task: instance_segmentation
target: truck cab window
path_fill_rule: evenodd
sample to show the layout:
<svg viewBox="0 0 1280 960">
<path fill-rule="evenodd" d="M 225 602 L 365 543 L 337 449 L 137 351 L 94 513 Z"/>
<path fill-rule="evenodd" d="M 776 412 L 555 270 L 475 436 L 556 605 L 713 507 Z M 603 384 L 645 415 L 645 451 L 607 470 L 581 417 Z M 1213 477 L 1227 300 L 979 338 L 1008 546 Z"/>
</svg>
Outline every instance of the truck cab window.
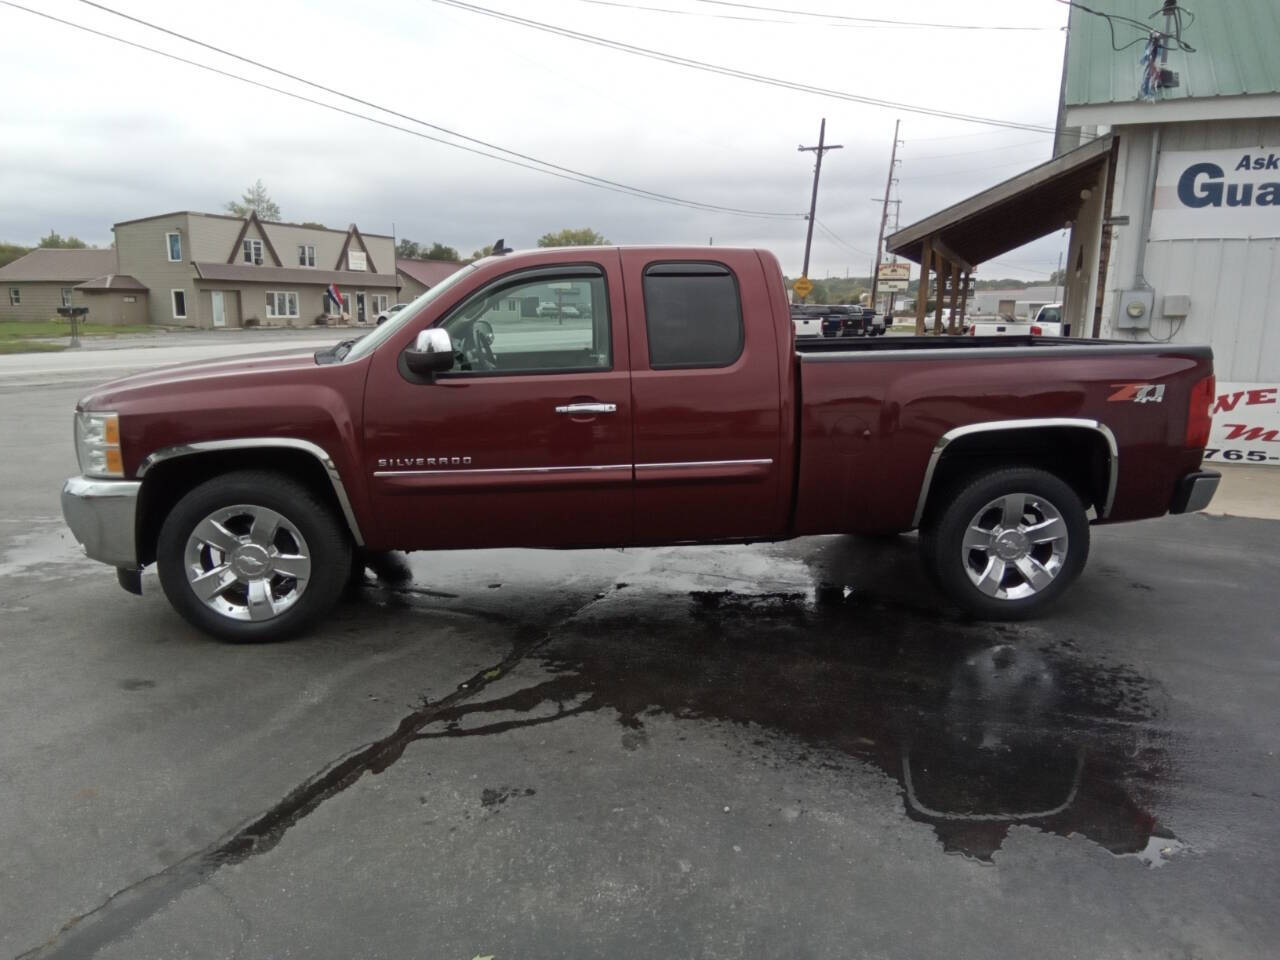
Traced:
<svg viewBox="0 0 1280 960">
<path fill-rule="evenodd" d="M 741 356 L 744 340 L 741 304 L 736 278 L 727 267 L 716 263 L 672 262 L 649 264 L 644 271 L 643 285 L 650 368 L 655 369 L 709 368 L 730 366 Z"/>
<path fill-rule="evenodd" d="M 506 283 L 481 291 L 444 321 L 459 357 L 454 374 L 563 373 L 612 369 L 610 325 L 604 277 L 573 276 L 560 278 L 541 276 L 536 279 Z"/>
</svg>

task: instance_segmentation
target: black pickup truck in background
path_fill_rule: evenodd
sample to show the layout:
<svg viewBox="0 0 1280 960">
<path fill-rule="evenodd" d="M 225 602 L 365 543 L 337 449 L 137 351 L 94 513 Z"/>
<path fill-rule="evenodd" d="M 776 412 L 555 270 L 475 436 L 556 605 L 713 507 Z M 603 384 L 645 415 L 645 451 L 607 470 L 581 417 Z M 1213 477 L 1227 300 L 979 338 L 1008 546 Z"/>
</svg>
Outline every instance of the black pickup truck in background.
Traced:
<svg viewBox="0 0 1280 960">
<path fill-rule="evenodd" d="M 886 331 L 885 319 L 878 316 L 873 309 L 857 305 L 791 304 L 791 314 L 795 336 L 800 337 L 816 336 L 831 337 L 858 337 L 883 335 Z"/>
</svg>

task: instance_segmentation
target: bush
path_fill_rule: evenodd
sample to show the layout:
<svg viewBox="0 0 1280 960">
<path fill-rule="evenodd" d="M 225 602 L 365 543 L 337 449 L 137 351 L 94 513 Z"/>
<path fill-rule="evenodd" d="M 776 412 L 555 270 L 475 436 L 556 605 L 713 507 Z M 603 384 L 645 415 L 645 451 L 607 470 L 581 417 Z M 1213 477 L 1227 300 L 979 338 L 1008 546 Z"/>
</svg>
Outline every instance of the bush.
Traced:
<svg viewBox="0 0 1280 960">
<path fill-rule="evenodd" d="M 261 322 L 256 316 L 250 316 L 252 317 L 245 318 L 242 325 L 247 328 L 256 327 L 260 326 Z"/>
<path fill-rule="evenodd" d="M 329 318 L 325 313 L 320 313 L 315 318 L 314 323 L 318 326 L 327 326 Z"/>
</svg>

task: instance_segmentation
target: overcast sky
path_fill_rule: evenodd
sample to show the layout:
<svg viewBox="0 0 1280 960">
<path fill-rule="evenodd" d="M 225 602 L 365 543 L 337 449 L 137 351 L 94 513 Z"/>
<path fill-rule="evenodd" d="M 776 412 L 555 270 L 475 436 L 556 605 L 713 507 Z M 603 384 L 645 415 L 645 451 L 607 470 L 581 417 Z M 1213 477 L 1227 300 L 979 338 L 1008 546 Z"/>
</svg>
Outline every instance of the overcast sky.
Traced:
<svg viewBox="0 0 1280 960">
<path fill-rule="evenodd" d="M 816 142 L 819 120 L 827 117 L 828 141 L 845 145 L 824 158 L 817 220 L 810 276 L 865 274 L 870 270 L 895 118 L 902 118 L 899 183 L 903 226 L 1050 157 L 1051 135 L 948 120 L 768 86 L 645 59 L 425 0 L 103 0 L 107 5 L 401 113 L 573 169 L 693 201 L 794 215 L 807 211 L 814 157 L 795 148 Z M 0 122 L 0 241 L 32 243 L 51 228 L 105 246 L 112 222 L 180 209 L 217 211 L 260 176 L 288 220 L 326 223 L 452 245 L 464 254 L 502 235 L 513 247 L 532 246 L 541 233 L 567 226 L 592 226 L 613 241 L 757 245 L 774 249 L 791 275 L 800 271 L 806 223 L 687 209 L 559 180 L 295 100 L 0 5 L 0 80 L 8 94 Z M 1037 28 L 1028 30 L 961 30 L 857 24 L 698 0 L 475 0 L 476 5 L 684 57 L 878 99 L 1050 126 L 1055 122 L 1067 7 L 1052 0 L 994 0 L 964 6 L 939 0 L 743 0 L 743 4 L 863 17 Z M 76 0 L 16 0 L 53 15 L 427 133 L 433 132 L 120 19 Z M 1046 277 L 1064 244 L 1060 231 L 983 267 L 979 276 Z"/>
</svg>

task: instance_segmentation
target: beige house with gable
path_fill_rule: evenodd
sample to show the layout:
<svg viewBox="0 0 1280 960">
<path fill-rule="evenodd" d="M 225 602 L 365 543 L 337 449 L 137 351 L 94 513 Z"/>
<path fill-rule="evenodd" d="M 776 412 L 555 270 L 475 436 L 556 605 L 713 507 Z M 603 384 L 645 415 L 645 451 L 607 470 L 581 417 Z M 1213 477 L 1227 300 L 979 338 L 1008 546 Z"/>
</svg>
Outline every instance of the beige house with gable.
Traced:
<svg viewBox="0 0 1280 960">
<path fill-rule="evenodd" d="M 378 312 L 396 301 L 397 280 L 392 236 L 362 233 L 354 223 L 344 230 L 260 220 L 254 213 L 246 217 L 188 211 L 178 211 L 114 224 L 116 272 L 130 276 L 149 291 L 148 313 L 151 323 L 202 327 L 277 326 L 310 326 L 321 320 L 372 323 Z M 340 306 L 324 294 L 334 284 L 343 299 Z"/>
</svg>

